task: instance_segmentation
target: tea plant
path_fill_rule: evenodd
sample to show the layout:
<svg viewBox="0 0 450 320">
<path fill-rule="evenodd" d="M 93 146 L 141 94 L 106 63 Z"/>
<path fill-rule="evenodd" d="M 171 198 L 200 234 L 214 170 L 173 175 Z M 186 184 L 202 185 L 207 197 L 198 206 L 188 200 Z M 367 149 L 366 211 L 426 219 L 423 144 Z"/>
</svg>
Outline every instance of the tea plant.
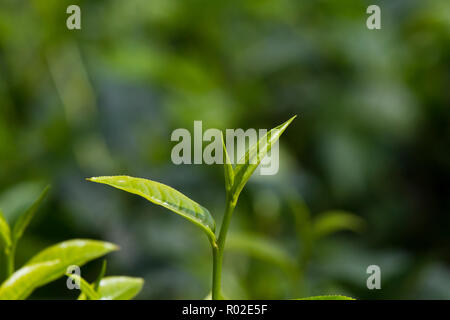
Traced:
<svg viewBox="0 0 450 320">
<path fill-rule="evenodd" d="M 19 241 L 48 192 L 49 188 L 47 186 L 36 201 L 19 217 L 11 228 L 0 210 L 0 270 L 4 276 L 0 280 L 0 300 L 11 300 L 26 299 L 37 288 L 45 285 L 65 275 L 69 266 L 75 265 L 80 267 L 86 263 L 118 249 L 116 245 L 108 242 L 86 239 L 74 239 L 58 243 L 39 252 L 19 269 L 15 270 L 15 253 Z M 83 293 L 78 299 L 131 299 L 141 290 L 143 283 L 142 278 L 122 277 L 104 277 L 106 263 L 104 263 L 100 275 L 92 286 L 75 274 L 68 275 L 73 279 L 81 282 L 80 288 Z"/>
<path fill-rule="evenodd" d="M 105 176 L 89 178 L 89 181 L 105 184 L 124 191 L 138 195 L 156 204 L 164 207 L 182 216 L 196 225 L 206 234 L 212 249 L 212 289 L 211 296 L 213 300 L 222 299 L 221 281 L 223 257 L 227 235 L 232 216 L 242 190 L 260 163 L 293 120 L 295 116 L 284 123 L 271 130 L 255 144 L 249 147 L 242 159 L 233 167 L 229 158 L 223 139 L 222 139 L 224 163 L 226 198 L 226 206 L 220 231 L 216 234 L 216 222 L 208 210 L 178 191 L 164 184 L 155 181 L 127 176 Z"/>
</svg>

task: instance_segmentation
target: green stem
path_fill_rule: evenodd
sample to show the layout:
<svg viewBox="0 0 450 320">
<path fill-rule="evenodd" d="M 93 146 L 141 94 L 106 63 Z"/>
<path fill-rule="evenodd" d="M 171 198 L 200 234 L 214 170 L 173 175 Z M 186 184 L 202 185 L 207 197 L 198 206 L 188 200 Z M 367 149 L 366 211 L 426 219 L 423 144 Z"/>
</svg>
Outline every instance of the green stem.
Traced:
<svg viewBox="0 0 450 320">
<path fill-rule="evenodd" d="M 1 283 L 5 280 L 11 276 L 14 271 L 14 260 L 15 248 L 16 247 L 12 246 L 8 248 L 3 250 L 2 251 L 0 247 L 0 282 Z"/>
<path fill-rule="evenodd" d="M 234 209 L 236 205 L 236 201 L 227 195 L 226 208 L 217 242 L 217 246 L 213 246 L 213 268 L 212 291 L 212 299 L 217 300 L 222 299 L 221 288 L 221 278 L 222 270 L 223 256 L 226 238 L 231 219 Z"/>
<path fill-rule="evenodd" d="M 14 272 L 14 265 L 15 249 L 15 245 L 13 244 L 10 249 L 9 254 L 7 254 L 7 267 L 6 269 L 7 277 L 10 277 Z"/>
</svg>

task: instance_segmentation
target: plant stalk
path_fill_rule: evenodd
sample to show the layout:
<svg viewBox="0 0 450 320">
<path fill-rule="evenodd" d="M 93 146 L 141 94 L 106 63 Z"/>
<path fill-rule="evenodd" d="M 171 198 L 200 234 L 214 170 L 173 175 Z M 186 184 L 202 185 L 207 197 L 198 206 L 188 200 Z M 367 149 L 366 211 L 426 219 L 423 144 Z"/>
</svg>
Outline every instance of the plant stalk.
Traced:
<svg viewBox="0 0 450 320">
<path fill-rule="evenodd" d="M 7 277 L 8 279 L 14 272 L 14 265 L 15 249 L 15 245 L 13 244 L 10 249 L 9 254 L 7 254 L 7 267 L 6 271 Z"/>
<path fill-rule="evenodd" d="M 4 250 L 0 250 L 0 283 L 7 279 L 11 276 L 14 271 L 14 259 L 15 249 L 14 245 Z"/>
<path fill-rule="evenodd" d="M 229 195 L 227 195 L 226 208 L 221 227 L 216 247 L 213 246 L 213 268 L 212 291 L 212 300 L 218 300 L 222 299 L 221 288 L 221 278 L 222 270 L 223 256 L 226 238 L 232 215 L 236 205 L 236 200 L 232 199 Z"/>
</svg>

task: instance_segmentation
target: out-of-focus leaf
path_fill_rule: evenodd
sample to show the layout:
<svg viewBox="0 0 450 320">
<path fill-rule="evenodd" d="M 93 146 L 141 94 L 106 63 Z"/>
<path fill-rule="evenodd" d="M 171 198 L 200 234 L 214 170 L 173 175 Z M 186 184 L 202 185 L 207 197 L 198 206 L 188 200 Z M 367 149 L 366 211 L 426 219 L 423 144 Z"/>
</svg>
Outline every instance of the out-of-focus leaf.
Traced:
<svg viewBox="0 0 450 320">
<path fill-rule="evenodd" d="M 234 170 L 229 157 L 224 140 L 222 135 L 223 157 L 224 166 L 225 184 L 227 193 L 231 192 L 234 182 Z"/>
<path fill-rule="evenodd" d="M 295 269 L 295 261 L 286 251 L 273 241 L 260 235 L 245 233 L 236 233 L 230 235 L 227 241 L 227 249 L 241 252 L 253 257 L 272 263 L 280 267 L 289 274 Z"/>
<path fill-rule="evenodd" d="M 313 226 L 314 234 L 316 238 L 320 238 L 338 231 L 346 230 L 358 232 L 362 230 L 364 226 L 364 220 L 357 216 L 353 214 L 343 211 L 328 211 L 323 213 L 314 220 Z"/>
<path fill-rule="evenodd" d="M 262 160 L 271 149 L 273 145 L 277 142 L 281 135 L 290 124 L 296 117 L 296 115 L 284 123 L 272 129 L 255 144 L 249 147 L 245 155 L 237 162 L 234 172 L 234 184 L 232 190 L 232 194 L 236 202 L 240 193 L 247 182 Z"/>
<path fill-rule="evenodd" d="M 53 273 L 49 275 L 49 279 L 46 279 L 46 283 L 52 281 L 64 275 L 68 267 L 72 265 L 76 265 L 80 267 L 89 261 L 97 258 L 118 249 L 118 247 L 112 243 L 94 240 L 77 239 L 65 241 L 49 247 L 41 251 L 26 263 L 26 267 L 37 263 L 55 260 L 59 260 L 58 268 L 55 269 Z"/>
<path fill-rule="evenodd" d="M 76 281 L 80 283 L 80 289 L 83 294 L 90 300 L 99 300 L 100 296 L 90 284 L 84 279 L 78 275 L 76 274 L 67 274 L 67 276 Z"/>
<path fill-rule="evenodd" d="M 105 176 L 101 177 L 94 177 L 86 180 L 99 183 L 106 184 L 118 189 L 141 196 L 153 203 L 160 205 L 180 215 L 197 225 L 205 232 L 211 241 L 215 241 L 215 222 L 208 210 L 178 191 L 164 184 L 150 180 L 125 176 Z"/>
<path fill-rule="evenodd" d="M 44 186 L 41 182 L 22 182 L 8 189 L 0 195 L 0 207 L 3 210 L 6 220 L 10 222 L 12 221 L 16 221 L 21 214 L 38 198 Z"/>
<path fill-rule="evenodd" d="M 8 224 L 4 217 L 0 209 L 0 248 L 3 248 L 6 253 L 9 249 L 11 245 L 11 240 L 10 229 Z"/>
<path fill-rule="evenodd" d="M 14 225 L 12 232 L 12 241 L 16 244 L 23 234 L 26 228 L 29 224 L 38 208 L 44 199 L 49 190 L 49 186 L 47 186 L 42 192 L 37 200 L 20 216 Z"/>
<path fill-rule="evenodd" d="M 123 276 L 112 276 L 103 278 L 100 282 L 98 292 L 102 300 L 129 300 L 136 296 L 140 291 L 143 287 L 144 281 L 142 278 L 129 277 Z"/>
<path fill-rule="evenodd" d="M 37 288 L 49 282 L 48 280 L 60 267 L 60 260 L 53 260 L 27 265 L 18 270 L 9 277 L 0 287 L 0 300 L 18 300 L 25 299 Z"/>
<path fill-rule="evenodd" d="M 303 200 L 300 195 L 295 194 L 295 195 L 290 196 L 289 201 L 290 207 L 294 215 L 295 219 L 295 223 L 297 235 L 301 241 L 305 244 L 307 244 L 312 241 L 312 239 L 311 214 L 309 209 Z"/>
<path fill-rule="evenodd" d="M 350 297 L 339 295 L 324 295 L 322 296 L 314 296 L 305 298 L 293 299 L 294 300 L 355 300 L 355 299 Z"/>
</svg>

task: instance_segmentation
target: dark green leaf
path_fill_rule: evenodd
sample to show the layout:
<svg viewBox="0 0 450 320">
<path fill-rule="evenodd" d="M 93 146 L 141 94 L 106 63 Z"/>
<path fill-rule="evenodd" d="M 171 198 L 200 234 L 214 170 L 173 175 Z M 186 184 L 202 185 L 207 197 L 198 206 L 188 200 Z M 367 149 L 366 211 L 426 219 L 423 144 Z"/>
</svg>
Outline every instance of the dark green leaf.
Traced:
<svg viewBox="0 0 450 320">
<path fill-rule="evenodd" d="M 26 228 L 27 227 L 34 216 L 38 208 L 44 199 L 49 190 L 49 186 L 47 186 L 42 192 L 39 197 L 18 219 L 14 225 L 12 232 L 12 241 L 16 244 L 23 234 Z"/>
<path fill-rule="evenodd" d="M 239 234 L 235 233 L 230 235 L 227 244 L 227 249 L 230 250 L 239 251 L 255 258 L 261 259 L 270 263 L 277 265 L 289 274 L 292 273 L 295 268 L 295 260 L 281 247 L 275 242 L 260 235 L 252 234 Z"/>
</svg>

